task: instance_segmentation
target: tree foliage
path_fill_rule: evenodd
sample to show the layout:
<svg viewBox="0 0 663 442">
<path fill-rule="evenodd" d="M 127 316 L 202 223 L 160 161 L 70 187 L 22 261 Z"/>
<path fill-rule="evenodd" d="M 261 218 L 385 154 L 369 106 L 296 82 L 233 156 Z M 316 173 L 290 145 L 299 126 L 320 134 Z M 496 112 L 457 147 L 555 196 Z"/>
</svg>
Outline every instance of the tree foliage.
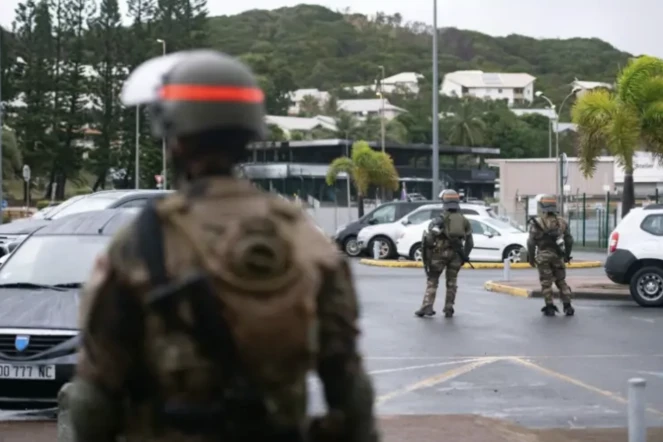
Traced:
<svg viewBox="0 0 663 442">
<path fill-rule="evenodd" d="M 579 142 L 580 165 L 585 176 L 592 176 L 596 169 L 597 159 L 606 149 L 625 170 L 624 186 L 623 216 L 634 206 L 633 159 L 636 150 L 647 150 L 655 154 L 659 158 L 663 157 L 663 60 L 654 57 L 644 56 L 630 61 L 618 77 L 616 92 L 598 90 L 587 93 L 578 100 L 572 110 L 573 121 L 578 124 L 580 137 Z"/>
<path fill-rule="evenodd" d="M 363 216 L 363 198 L 367 195 L 370 186 L 380 187 L 391 190 L 397 190 L 399 185 L 398 181 L 399 177 L 394 165 L 392 159 L 388 154 L 374 150 L 364 141 L 358 141 L 353 144 L 350 157 L 340 157 L 336 159 L 331 163 L 327 174 L 326 179 L 328 185 L 333 185 L 340 173 L 346 173 L 350 178 L 356 188 L 359 201 L 359 216 Z"/>
</svg>

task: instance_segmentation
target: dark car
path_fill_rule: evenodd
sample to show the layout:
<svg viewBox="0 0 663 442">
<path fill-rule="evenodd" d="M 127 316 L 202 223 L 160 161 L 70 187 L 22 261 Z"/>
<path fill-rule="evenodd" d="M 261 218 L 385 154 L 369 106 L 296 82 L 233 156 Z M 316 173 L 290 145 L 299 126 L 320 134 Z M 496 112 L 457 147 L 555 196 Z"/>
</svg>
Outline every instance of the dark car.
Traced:
<svg viewBox="0 0 663 442">
<path fill-rule="evenodd" d="M 9 244 L 22 241 L 29 234 L 54 220 L 63 218 L 70 215 L 88 211 L 121 208 L 137 208 L 144 207 L 151 199 L 163 197 L 172 191 L 149 189 L 147 190 L 117 190 L 101 191 L 83 195 L 75 196 L 45 211 L 39 212 L 30 218 L 20 219 L 0 226 L 0 258 L 9 252 Z"/>
<path fill-rule="evenodd" d="M 356 240 L 360 230 L 366 226 L 394 222 L 414 210 L 424 205 L 435 203 L 430 201 L 420 200 L 422 201 L 396 201 L 384 203 L 354 222 L 342 226 L 337 229 L 333 239 L 342 250 L 348 255 L 352 257 L 358 256 L 361 252 Z"/>
<path fill-rule="evenodd" d="M 51 406 L 55 404 L 58 391 L 72 376 L 76 360 L 76 345 L 78 330 L 78 311 L 80 300 L 80 288 L 87 279 L 97 256 L 107 247 L 112 235 L 135 218 L 140 209 L 130 209 L 91 211 L 81 213 L 50 222 L 29 235 L 15 250 L 0 269 L 0 403 L 18 405 L 25 404 Z"/>
</svg>

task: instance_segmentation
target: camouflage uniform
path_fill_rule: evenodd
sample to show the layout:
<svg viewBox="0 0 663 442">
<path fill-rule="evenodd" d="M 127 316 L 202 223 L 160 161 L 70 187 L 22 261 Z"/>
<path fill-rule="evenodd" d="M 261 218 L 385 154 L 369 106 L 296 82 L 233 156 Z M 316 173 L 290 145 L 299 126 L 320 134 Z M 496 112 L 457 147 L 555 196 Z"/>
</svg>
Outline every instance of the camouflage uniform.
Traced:
<svg viewBox="0 0 663 442">
<path fill-rule="evenodd" d="M 569 229 L 568 222 L 554 213 L 548 212 L 530 222 L 528 242 L 527 246 L 529 263 L 538 270 L 545 305 L 541 310 L 548 316 L 553 315 L 558 310 L 553 301 L 553 292 L 552 287 L 553 283 L 557 286 L 560 292 L 560 296 L 566 315 L 573 315 L 574 311 L 571 305 L 571 291 L 565 280 L 566 276 L 566 269 L 565 262 L 569 259 L 573 242 Z M 564 249 L 555 243 L 560 239 L 564 242 Z"/>
<path fill-rule="evenodd" d="M 315 439 L 374 442 L 378 440 L 373 411 L 374 393 L 357 346 L 359 306 L 348 264 L 299 207 L 256 189 L 250 182 L 214 175 L 194 178 L 173 195 L 156 204 L 155 210 L 162 234 L 164 269 L 169 281 L 179 281 L 193 270 L 203 269 L 209 277 L 211 293 L 223 303 L 224 310 L 207 312 L 219 322 L 226 323 L 237 349 L 237 362 L 212 359 L 195 335 L 181 331 L 197 327 L 193 297 L 181 298 L 175 308 L 157 315 L 148 302 L 155 286 L 141 244 L 139 220 L 115 236 L 106 254 L 99 258 L 84 291 L 81 318 L 82 347 L 69 400 L 76 442 L 114 442 L 122 436 L 126 441 L 157 442 L 268 440 L 290 442 L 305 440 L 307 431 Z M 264 419 L 241 406 L 216 409 L 216 404 L 228 401 L 226 375 L 233 363 L 240 363 L 245 375 L 260 393 L 258 401 L 268 413 Z M 315 368 L 322 382 L 329 411 L 326 416 L 307 421 L 307 374 Z M 179 426 L 176 422 L 182 411 L 170 404 L 187 404 L 187 411 L 206 417 L 211 428 Z M 172 323 L 182 324 L 182 328 L 170 329 Z"/>
<path fill-rule="evenodd" d="M 422 246 L 427 277 L 426 289 L 421 308 L 414 313 L 419 317 L 435 315 L 433 307 L 441 274 L 446 270 L 446 291 L 444 311 L 446 318 L 454 315 L 454 307 L 457 289 L 457 279 L 458 273 L 463 264 L 463 259 L 457 251 L 463 249 L 466 257 L 470 254 L 473 244 L 471 224 L 459 211 L 455 215 L 462 217 L 464 235 L 464 239 L 451 239 L 447 237 L 439 230 L 441 226 L 449 225 L 449 217 L 455 214 L 448 211 L 440 218 L 431 222 L 422 239 Z M 446 196 L 441 199 L 452 197 L 451 202 L 446 201 L 447 208 L 450 204 L 453 212 L 458 210 L 457 194 L 453 192 L 450 196 L 446 190 Z M 454 247 L 453 241 L 459 242 Z"/>
</svg>

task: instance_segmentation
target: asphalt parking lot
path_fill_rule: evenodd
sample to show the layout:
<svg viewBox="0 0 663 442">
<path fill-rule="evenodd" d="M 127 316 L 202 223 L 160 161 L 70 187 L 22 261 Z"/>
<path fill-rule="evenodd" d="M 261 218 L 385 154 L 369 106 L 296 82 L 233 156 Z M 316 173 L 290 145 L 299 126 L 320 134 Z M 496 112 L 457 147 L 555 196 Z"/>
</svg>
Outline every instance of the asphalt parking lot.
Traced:
<svg viewBox="0 0 663 442">
<path fill-rule="evenodd" d="M 540 312 L 543 300 L 513 297 L 483 290 L 485 280 L 500 279 L 501 270 L 464 270 L 460 272 L 455 318 L 446 319 L 440 315 L 444 298 L 443 283 L 438 293 L 437 316 L 427 319 L 416 318 L 413 314 L 420 304 L 425 286 L 424 272 L 420 269 L 393 269 L 364 266 L 353 262 L 356 284 L 362 303 L 363 348 L 366 364 L 375 382 L 377 411 L 381 416 L 471 414 L 502 419 L 531 428 L 610 428 L 626 426 L 627 379 L 640 376 L 647 380 L 648 422 L 649 426 L 663 426 L 663 345 L 661 341 L 663 326 L 663 309 L 644 309 L 629 301 L 576 301 L 576 317 L 543 317 Z M 312 411 L 319 412 L 322 406 L 319 387 L 312 381 Z M 573 275 L 598 275 L 603 269 L 573 269 Z M 0 414 L 0 420 L 25 419 L 14 411 Z M 535 276 L 535 270 L 517 270 L 519 276 L 527 273 Z"/>
<path fill-rule="evenodd" d="M 626 427 L 627 379 L 640 376 L 647 380 L 648 424 L 663 427 L 663 345 L 660 340 L 663 327 L 663 309 L 643 309 L 630 301 L 576 301 L 576 317 L 543 317 L 539 312 L 543 300 L 512 297 L 482 290 L 484 281 L 501 277 L 501 270 L 461 270 L 455 317 L 449 320 L 439 315 L 429 319 L 415 318 L 412 312 L 419 306 L 425 285 L 423 271 L 419 269 L 388 269 L 356 265 L 355 270 L 357 285 L 363 304 L 364 349 L 367 364 L 376 382 L 378 412 L 383 415 L 420 414 L 474 414 L 507 419 L 531 428 Z M 577 275 L 594 275 L 604 270 L 599 268 L 571 270 Z M 437 311 L 441 311 L 444 297 L 442 287 L 438 294 Z M 518 270 L 518 274 L 529 271 L 535 277 L 535 270 Z"/>
</svg>

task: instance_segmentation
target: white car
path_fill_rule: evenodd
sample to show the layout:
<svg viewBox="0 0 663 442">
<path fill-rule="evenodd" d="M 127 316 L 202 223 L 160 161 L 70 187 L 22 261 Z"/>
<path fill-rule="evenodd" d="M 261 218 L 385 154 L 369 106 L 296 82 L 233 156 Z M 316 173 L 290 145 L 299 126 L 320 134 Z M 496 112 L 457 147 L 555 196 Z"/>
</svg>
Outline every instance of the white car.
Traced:
<svg viewBox="0 0 663 442">
<path fill-rule="evenodd" d="M 663 307 L 663 205 L 658 204 L 647 206 L 643 208 L 634 208 L 622 219 L 611 234 L 608 249 L 608 255 L 604 267 L 606 274 L 610 280 L 618 284 L 629 285 L 631 296 L 641 307 Z"/>
<path fill-rule="evenodd" d="M 368 226 L 360 230 L 357 236 L 357 242 L 359 247 L 362 252 L 372 255 L 375 241 L 379 241 L 380 245 L 380 251 L 379 255 L 380 259 L 387 259 L 395 256 L 396 252 L 395 244 L 398 237 L 408 226 L 422 224 L 427 225 L 430 220 L 442 213 L 442 204 L 429 204 L 420 207 L 409 213 L 395 222 Z"/>
<path fill-rule="evenodd" d="M 366 253 L 372 257 L 374 244 L 378 240 L 380 244 L 379 259 L 387 259 L 397 256 L 396 242 L 409 226 L 423 224 L 427 227 L 428 221 L 442 213 L 442 203 L 436 204 L 430 204 L 421 206 L 394 222 L 368 226 L 359 231 L 357 238 L 357 242 L 361 252 Z M 461 213 L 465 215 L 477 215 L 498 220 L 491 208 L 487 206 L 469 203 L 461 203 L 460 206 Z"/>
<path fill-rule="evenodd" d="M 500 262 L 508 258 L 512 262 L 519 262 L 521 258 L 521 251 L 526 248 L 528 233 L 502 220 L 489 216 L 465 215 L 472 224 L 474 247 L 470 255 L 470 260 L 480 262 Z M 422 260 L 421 249 L 421 241 L 424 230 L 428 227 L 428 223 L 407 227 L 397 242 L 397 251 L 400 256 L 417 261 Z"/>
</svg>

